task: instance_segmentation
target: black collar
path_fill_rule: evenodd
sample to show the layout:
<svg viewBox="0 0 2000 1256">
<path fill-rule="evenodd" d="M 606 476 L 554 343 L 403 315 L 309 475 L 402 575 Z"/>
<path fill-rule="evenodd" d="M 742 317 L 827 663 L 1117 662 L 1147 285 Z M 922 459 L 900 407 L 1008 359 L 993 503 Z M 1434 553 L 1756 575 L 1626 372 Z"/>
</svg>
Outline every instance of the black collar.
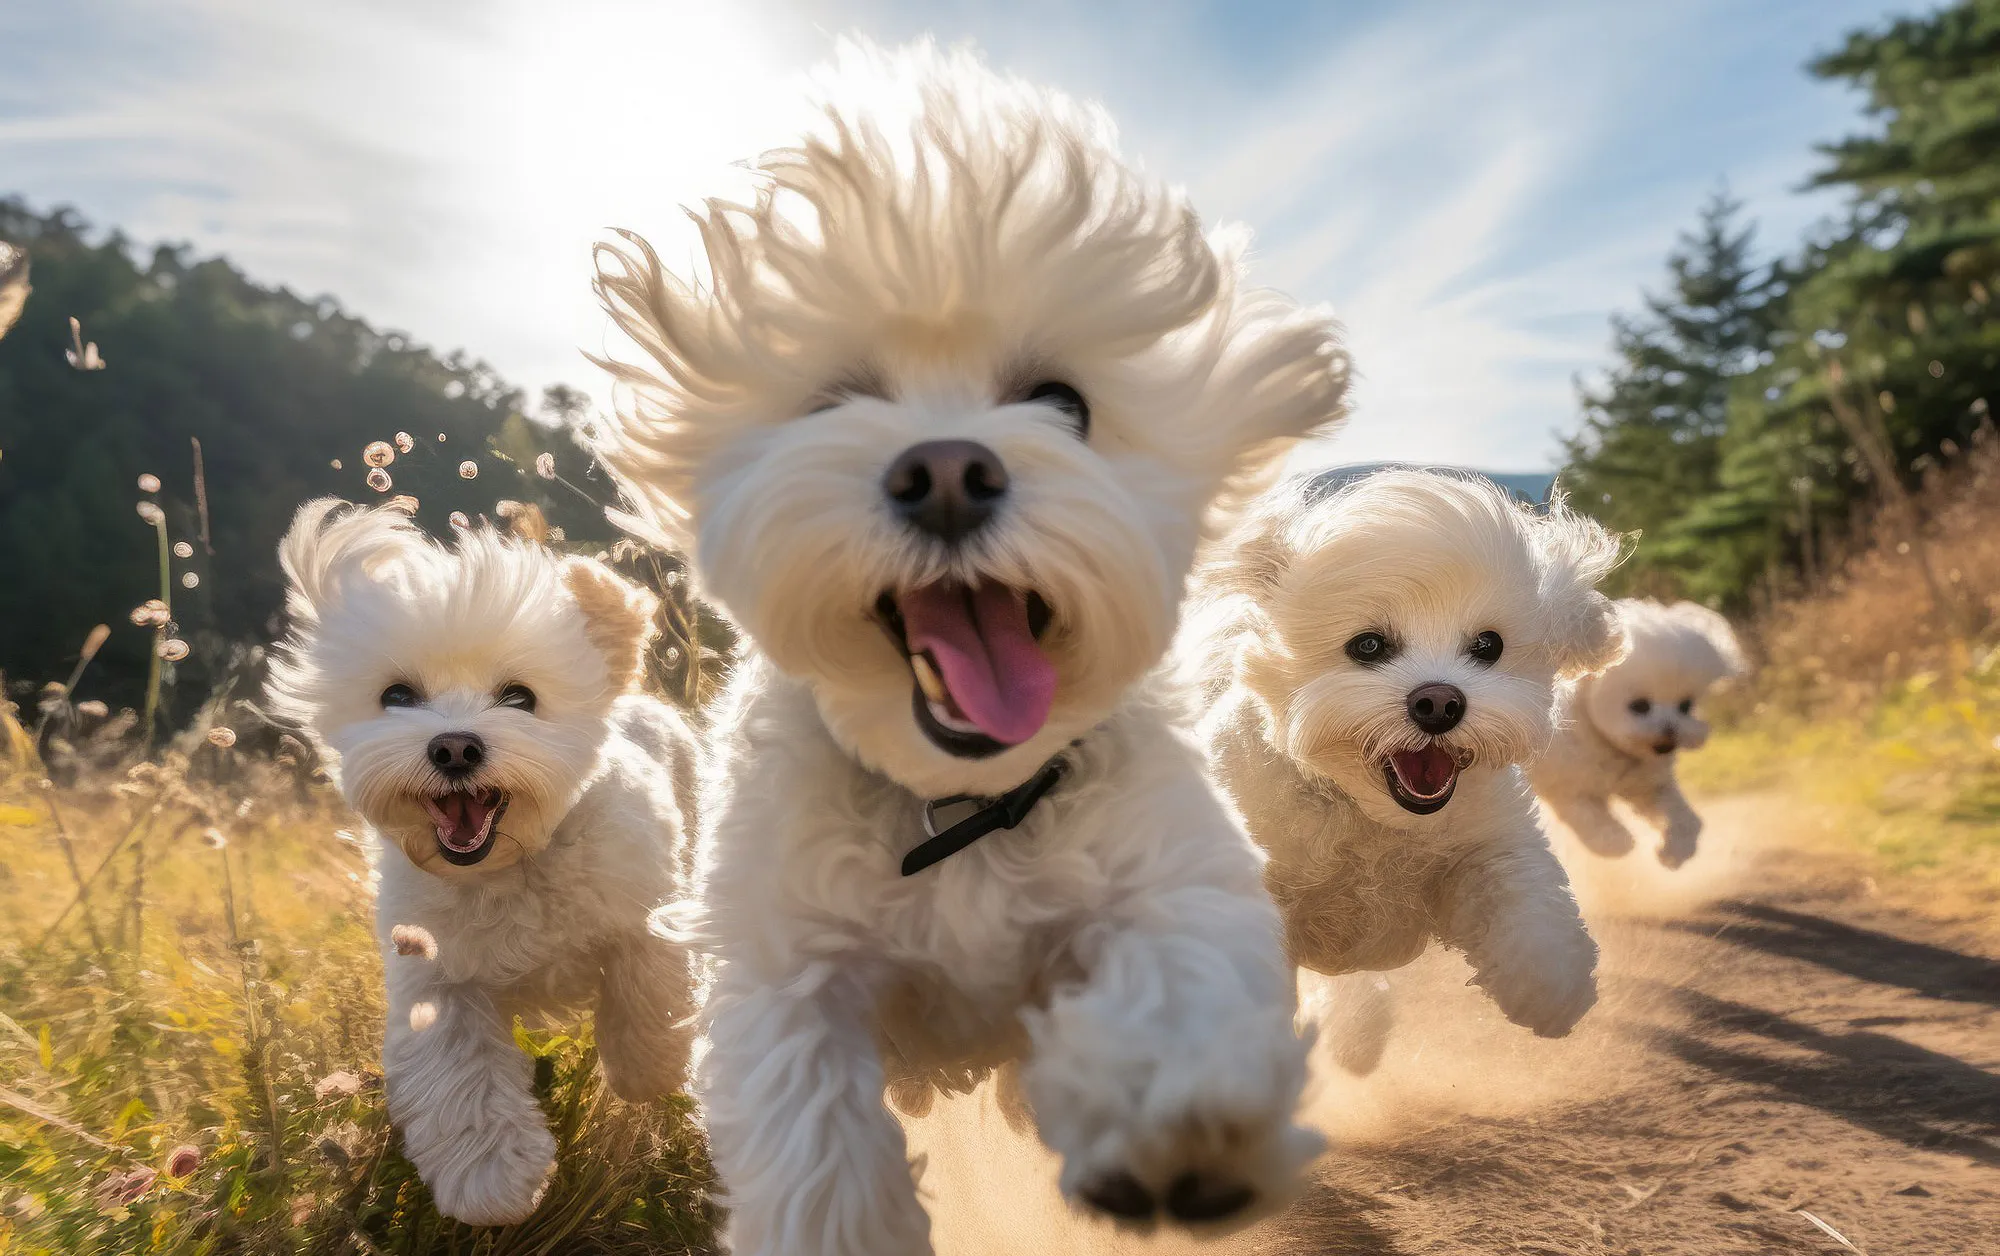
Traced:
<svg viewBox="0 0 2000 1256">
<path fill-rule="evenodd" d="M 958 795 L 926 802 L 924 809 L 925 827 L 931 836 L 911 850 L 902 860 L 901 873 L 907 877 L 923 871 L 997 829 L 1013 829 L 1025 820 L 1037 803 L 1056 785 L 1069 766 L 1064 754 L 1057 754 L 1024 783 L 996 797 L 986 798 L 970 795 Z M 944 808 L 973 803 L 980 804 L 975 811 L 937 832 L 934 817 Z"/>
</svg>

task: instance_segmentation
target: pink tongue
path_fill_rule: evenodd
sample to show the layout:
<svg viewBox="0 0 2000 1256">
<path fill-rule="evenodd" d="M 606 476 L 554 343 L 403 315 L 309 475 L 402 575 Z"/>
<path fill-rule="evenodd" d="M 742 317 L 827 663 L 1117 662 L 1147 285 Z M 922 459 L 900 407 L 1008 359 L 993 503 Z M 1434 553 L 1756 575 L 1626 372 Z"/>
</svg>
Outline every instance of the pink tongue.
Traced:
<svg viewBox="0 0 2000 1256">
<path fill-rule="evenodd" d="M 1454 756 L 1435 743 L 1420 750 L 1398 752 L 1392 755 L 1392 764 L 1399 779 L 1406 789 L 1421 798 L 1434 798 L 1450 785 L 1455 775 L 1457 766 Z"/>
<path fill-rule="evenodd" d="M 953 581 L 901 592 L 898 599 L 910 650 L 930 654 L 952 699 L 964 716 L 995 741 L 1011 745 L 1029 740 L 1046 723 L 1056 687 L 1056 671 L 1037 645 L 1029 628 L 1025 596 L 999 584 L 985 583 L 970 591 Z"/>
<path fill-rule="evenodd" d="M 470 850 L 478 844 L 488 816 L 494 808 L 482 798 L 468 793 L 453 792 L 427 802 L 427 809 L 433 818 L 438 841 L 455 850 Z"/>
</svg>

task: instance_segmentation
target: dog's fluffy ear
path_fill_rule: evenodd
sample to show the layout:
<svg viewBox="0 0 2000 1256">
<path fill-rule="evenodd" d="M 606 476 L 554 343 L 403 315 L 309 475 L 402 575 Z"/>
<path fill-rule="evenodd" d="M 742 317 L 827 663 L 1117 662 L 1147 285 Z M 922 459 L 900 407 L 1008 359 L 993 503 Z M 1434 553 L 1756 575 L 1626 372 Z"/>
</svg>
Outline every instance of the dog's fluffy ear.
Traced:
<svg viewBox="0 0 2000 1256">
<path fill-rule="evenodd" d="M 1691 601 L 1683 601 L 1666 608 L 1666 618 L 1684 631 L 1691 638 L 1705 646 L 1708 657 L 1705 661 L 1716 680 L 1743 676 L 1748 670 L 1747 659 L 1727 619 L 1712 609 Z"/>
<path fill-rule="evenodd" d="M 1542 553 L 1541 600 L 1552 616 L 1550 637 L 1558 676 L 1578 677 L 1602 671 L 1624 658 L 1630 646 L 1614 603 L 1595 587 L 1623 560 L 1623 539 L 1610 533 L 1595 521 L 1569 511 L 1559 495 L 1551 499 L 1546 516 L 1534 522 Z"/>
<path fill-rule="evenodd" d="M 342 582 L 357 576 L 373 577 L 388 559 L 426 541 L 405 512 L 387 507 L 360 508 L 335 497 L 313 499 L 300 507 L 279 546 L 279 561 L 287 580 L 286 608 L 296 628 L 316 628 L 323 610 L 337 599 Z"/>
<path fill-rule="evenodd" d="M 586 636 L 606 659 L 612 686 L 621 693 L 637 686 L 645 674 L 645 654 L 657 631 L 654 622 L 659 600 L 650 592 L 622 578 L 599 561 L 573 556 L 564 560 L 561 569 L 564 582 L 583 615 Z"/>
</svg>

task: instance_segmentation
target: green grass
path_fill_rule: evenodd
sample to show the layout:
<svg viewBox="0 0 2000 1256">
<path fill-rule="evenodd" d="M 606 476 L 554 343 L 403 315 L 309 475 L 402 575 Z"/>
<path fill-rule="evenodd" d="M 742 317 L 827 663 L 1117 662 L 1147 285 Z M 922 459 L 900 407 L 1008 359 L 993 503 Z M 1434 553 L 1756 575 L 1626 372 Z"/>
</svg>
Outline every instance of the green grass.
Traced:
<svg viewBox="0 0 2000 1256">
<path fill-rule="evenodd" d="M 2000 906 L 2000 651 L 1955 684 L 1925 673 L 1897 686 L 1864 710 L 1806 715 L 1770 696 L 1720 727 L 1706 750 L 1686 756 L 1681 772 L 1689 787 L 1707 794 L 1779 791 L 1817 811 L 1827 841 L 1861 855 L 1889 876 L 1908 879 L 1963 906 Z"/>
<path fill-rule="evenodd" d="M 706 1158 L 685 1096 L 629 1107 L 602 1088 L 587 1021 L 516 1034 L 536 1060 L 536 1089 L 560 1145 L 558 1172 L 538 1213 L 518 1227 L 479 1230 L 441 1219 L 398 1147 L 384 1115 L 379 1068 L 382 1004 L 363 854 L 335 833 L 353 827 L 326 797 L 301 791 L 275 771 L 203 749 L 191 774 L 185 760 L 143 767 L 131 778 L 43 792 L 32 769 L 0 780 L 0 1253 L 381 1253 L 470 1256 L 522 1253 L 691 1253 L 710 1249 Z M 77 896 L 69 855 L 86 878 L 102 864 L 87 904 L 51 932 L 52 922 Z M 194 1148 L 192 1173 L 170 1178 L 165 1170 L 178 1147 Z"/>
</svg>

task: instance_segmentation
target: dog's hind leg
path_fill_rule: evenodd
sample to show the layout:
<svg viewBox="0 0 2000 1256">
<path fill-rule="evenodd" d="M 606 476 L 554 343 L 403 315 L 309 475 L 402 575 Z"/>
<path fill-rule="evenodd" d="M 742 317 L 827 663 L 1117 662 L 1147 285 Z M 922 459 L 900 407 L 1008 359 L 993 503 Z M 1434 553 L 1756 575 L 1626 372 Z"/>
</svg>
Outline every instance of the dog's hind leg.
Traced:
<svg viewBox="0 0 2000 1256">
<path fill-rule="evenodd" d="M 525 1219 L 539 1203 L 557 1149 L 532 1091 L 533 1063 L 512 1041 L 511 1023 L 481 986 L 435 981 L 430 960 L 391 952 L 387 955 L 388 1016 L 383 1057 L 389 1114 L 403 1136 L 403 1147 L 442 1214 L 475 1225 L 509 1224 Z"/>
<path fill-rule="evenodd" d="M 1162 789 L 1130 806 L 1120 822 L 1149 827 L 1144 865 L 1106 869 L 1133 880 L 1081 930 L 1070 953 L 1085 977 L 1056 991 L 1045 1008 L 1023 1014 L 1033 1044 L 1020 1079 L 1043 1141 L 1063 1158 L 1060 1186 L 1068 1199 L 1121 1222 L 1144 1225 L 1160 1217 L 1188 1224 L 1239 1222 L 1276 1207 L 1296 1191 L 1301 1171 L 1324 1145 L 1319 1136 L 1295 1123 L 1309 1046 L 1294 1029 L 1295 978 L 1283 951 L 1279 918 L 1262 885 L 1253 850 L 1232 835 L 1230 821 L 1195 779 L 1183 790 Z"/>
<path fill-rule="evenodd" d="M 619 1098 L 639 1103 L 675 1090 L 684 1084 L 694 1029 L 694 974 L 690 955 L 683 945 L 643 932 L 610 945 L 603 953 L 599 1003 L 596 1019 L 596 1040 L 606 1081 Z"/>
<path fill-rule="evenodd" d="M 710 1147 L 729 1212 L 723 1239 L 733 1256 L 929 1256 L 929 1219 L 919 1204 L 904 1133 L 883 1102 L 884 1073 L 864 1019 L 873 1008 L 869 993 L 835 979 L 832 964 L 820 959 L 782 980 L 760 981 L 725 960 L 705 1011 L 710 1046 L 698 1070 L 697 1091 L 705 1110 Z"/>
<path fill-rule="evenodd" d="M 1546 1037 L 1563 1037 L 1596 1002 L 1595 968 L 1599 951 L 1584 923 L 1564 870 L 1529 813 L 1512 820 L 1520 828 L 1508 837 L 1491 839 L 1458 864 L 1441 887 L 1436 912 L 1442 941 L 1463 951 L 1475 971 L 1475 979 L 1511 1021 Z"/>
</svg>

